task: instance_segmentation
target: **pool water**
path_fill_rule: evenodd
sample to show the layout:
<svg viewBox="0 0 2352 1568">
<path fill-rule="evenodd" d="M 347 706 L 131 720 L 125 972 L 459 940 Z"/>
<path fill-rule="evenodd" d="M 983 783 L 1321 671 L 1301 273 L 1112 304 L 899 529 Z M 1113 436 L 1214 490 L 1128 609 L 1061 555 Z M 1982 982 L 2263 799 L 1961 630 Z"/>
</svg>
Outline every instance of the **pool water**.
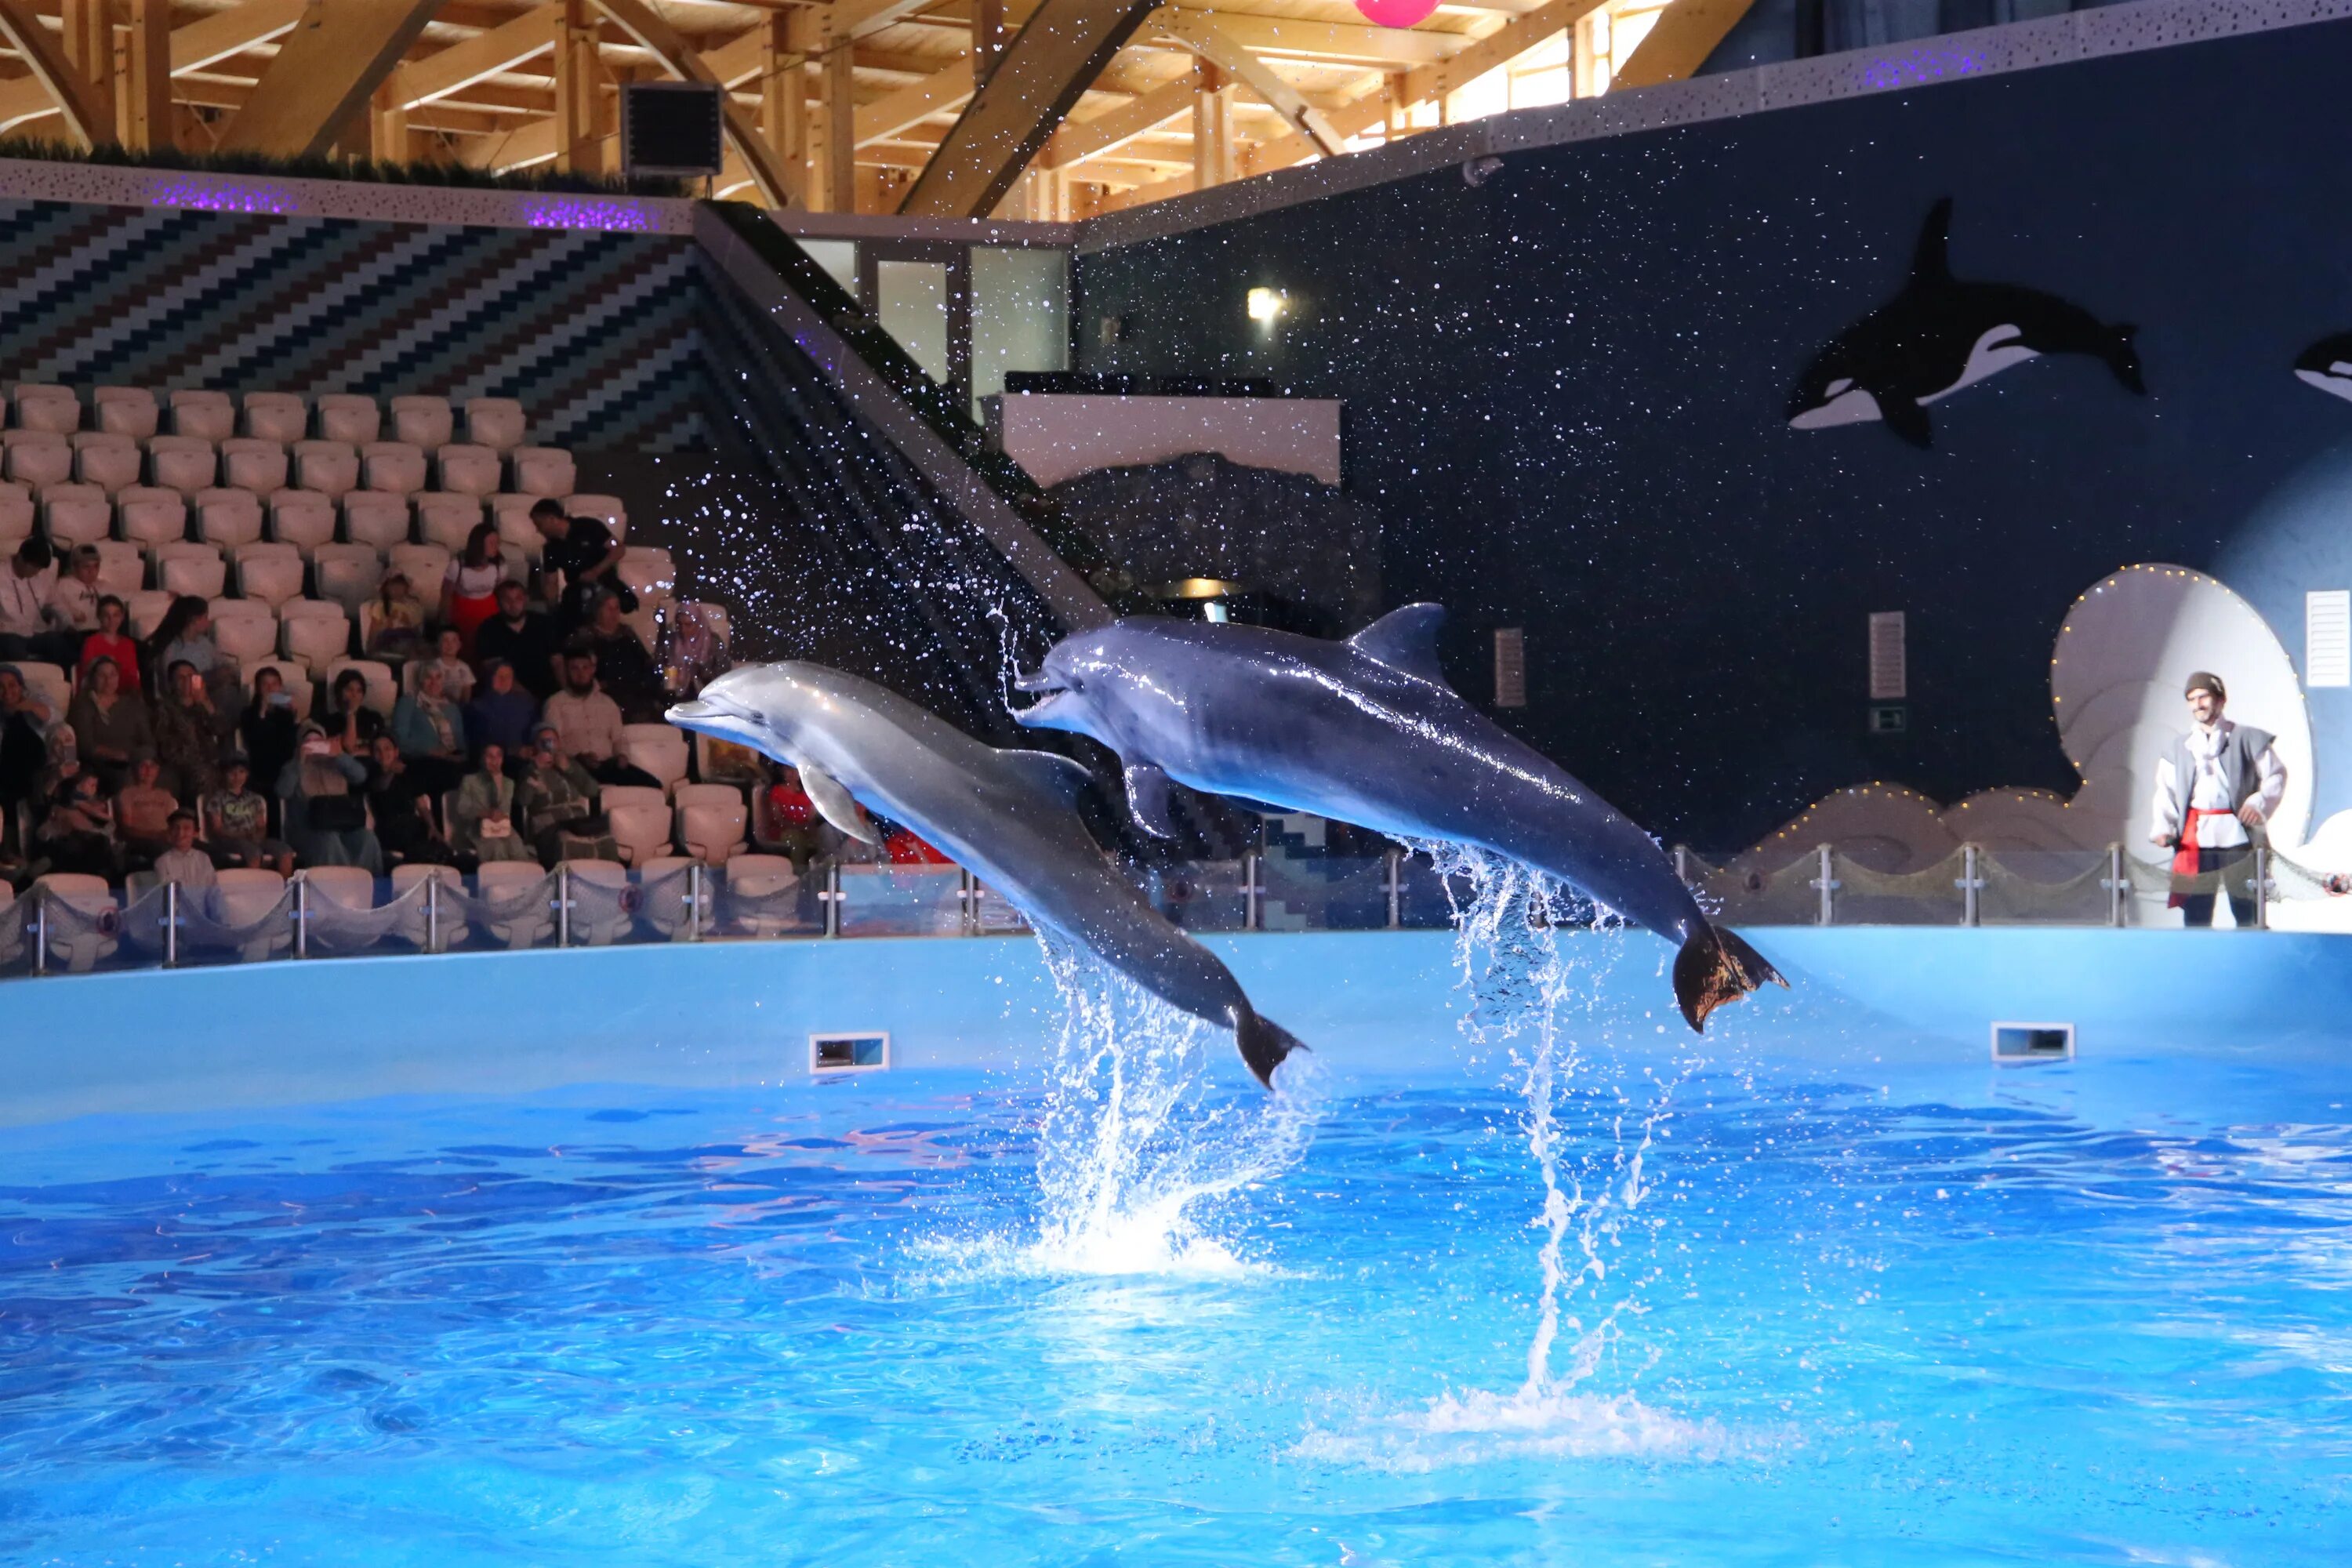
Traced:
<svg viewBox="0 0 2352 1568">
<path fill-rule="evenodd" d="M 2352 1463 L 2352 1126 L 2310 1081 L 2196 1059 L 1905 1071 L 1765 1067 L 1769 1052 L 1582 1033 L 1571 1004 L 1554 1036 L 1471 1031 L 1464 1088 L 1355 1086 L 1311 1070 L 1275 1100 L 1201 1066 L 1226 1044 L 1201 1030 L 1105 1048 L 1116 1006 L 1001 1072 L 695 1094 L 614 1088 L 521 1098 L 386 1100 L 260 1116 L 109 1119 L 10 1133 L 0 1156 L 0 1557 L 18 1563 L 2336 1563 L 2352 1550 L 2345 1478 Z"/>
</svg>

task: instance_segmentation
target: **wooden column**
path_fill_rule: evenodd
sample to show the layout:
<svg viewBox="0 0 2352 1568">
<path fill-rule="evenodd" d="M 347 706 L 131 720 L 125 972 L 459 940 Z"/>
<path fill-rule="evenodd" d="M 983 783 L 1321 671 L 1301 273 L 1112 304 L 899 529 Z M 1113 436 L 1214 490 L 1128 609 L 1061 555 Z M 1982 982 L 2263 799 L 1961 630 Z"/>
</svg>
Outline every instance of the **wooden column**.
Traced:
<svg viewBox="0 0 2352 1568">
<path fill-rule="evenodd" d="M 831 212 L 856 211 L 854 63 L 852 41 L 838 5 L 827 5 L 823 17 L 817 107 L 811 140 L 812 208 Z"/>
<path fill-rule="evenodd" d="M 170 0 L 127 0 L 127 27 L 120 38 L 117 96 L 118 125 L 123 145 L 133 149 L 169 148 L 174 145 L 171 85 Z"/>
<path fill-rule="evenodd" d="M 1231 91 L 1218 68 L 1205 61 L 1195 62 L 1192 119 L 1194 189 L 1204 191 L 1234 178 L 1234 159 Z"/>
<path fill-rule="evenodd" d="M 973 0 L 971 21 L 971 60 L 975 89 L 985 86 L 1002 51 L 1004 27 L 1003 0 Z"/>
<path fill-rule="evenodd" d="M 62 51 L 68 64 L 89 86 L 94 109 L 106 129 L 115 129 L 115 99 L 116 49 L 109 0 L 61 0 Z"/>
<path fill-rule="evenodd" d="M 404 163 L 411 161 L 407 110 L 399 95 L 394 81 L 389 80 L 377 88 L 371 103 L 369 149 L 371 157 L 381 163 Z"/>
<path fill-rule="evenodd" d="M 805 61 L 808 42 L 820 35 L 800 11 L 777 14 L 768 25 L 761 78 L 761 131 L 774 153 L 793 207 L 808 206 L 808 111 Z"/>
<path fill-rule="evenodd" d="M 598 100 L 601 95 L 596 43 L 598 17 L 584 0 L 564 0 L 564 14 L 555 49 L 556 166 L 564 172 L 600 172 L 604 163 L 598 137 Z"/>
</svg>

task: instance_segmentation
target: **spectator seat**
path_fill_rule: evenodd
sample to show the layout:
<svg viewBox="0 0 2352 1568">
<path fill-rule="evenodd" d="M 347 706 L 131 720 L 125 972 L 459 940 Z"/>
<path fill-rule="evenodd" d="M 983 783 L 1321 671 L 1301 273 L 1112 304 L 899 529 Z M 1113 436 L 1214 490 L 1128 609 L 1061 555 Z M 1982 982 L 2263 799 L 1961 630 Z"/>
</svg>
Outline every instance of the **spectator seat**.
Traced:
<svg viewBox="0 0 2352 1568">
<path fill-rule="evenodd" d="M 492 520 L 497 526 L 503 552 L 516 556 L 534 565 L 541 559 L 545 542 L 530 516 L 530 510 L 536 498 L 502 492 L 488 498 Z"/>
<path fill-rule="evenodd" d="M 135 639 L 143 640 L 157 629 L 176 595 L 166 589 L 159 587 L 134 594 L 127 601 L 130 631 Z"/>
<path fill-rule="evenodd" d="M 565 862 L 572 887 L 569 925 L 571 941 L 577 945 L 603 946 L 610 944 L 627 934 L 635 923 L 635 913 L 622 907 L 620 893 L 631 885 L 628 868 L 610 860 L 575 859 Z"/>
<path fill-rule="evenodd" d="M 454 440 L 454 418 L 447 398 L 424 395 L 398 395 L 390 400 L 394 440 L 432 451 Z"/>
<path fill-rule="evenodd" d="M 461 493 L 426 492 L 414 497 L 418 536 L 424 542 L 438 545 L 455 554 L 462 552 L 472 530 L 485 519 L 480 498 Z"/>
<path fill-rule="evenodd" d="M 396 702 L 397 689 L 394 673 L 389 666 L 380 661 L 345 657 L 331 660 L 320 676 L 321 688 L 331 695 L 335 682 L 347 668 L 359 671 L 367 682 L 367 700 L 369 705 L 388 717 Z"/>
<path fill-rule="evenodd" d="M 562 448 L 537 447 L 516 447 L 509 455 L 515 492 L 538 497 L 562 497 L 572 491 L 576 481 L 576 469 L 571 451 Z"/>
<path fill-rule="evenodd" d="M 282 393 L 252 393 L 243 398 L 243 425 L 245 434 L 250 437 L 287 445 L 306 439 L 310 419 L 301 396 Z"/>
<path fill-rule="evenodd" d="M 188 516 L 185 500 L 177 489 L 133 485 L 121 489 L 115 497 L 116 529 L 121 539 L 144 547 L 186 538 Z"/>
<path fill-rule="evenodd" d="M 157 434 L 160 411 L 154 393 L 144 387 L 100 386 L 94 389 L 93 402 L 97 428 L 146 442 Z"/>
<path fill-rule="evenodd" d="M 656 777 L 667 795 L 687 778 L 689 748 L 684 732 L 668 723 L 639 723 L 623 725 L 618 748 L 620 756 L 634 765 Z"/>
<path fill-rule="evenodd" d="M 242 436 L 223 441 L 218 446 L 220 477 L 224 485 L 266 496 L 288 488 L 289 467 L 286 447 L 275 441 Z"/>
<path fill-rule="evenodd" d="M 672 854 L 671 812 L 661 790 L 651 786 L 606 785 L 600 793 L 599 803 L 624 858 L 632 865 L 642 865 L 650 858 Z"/>
<path fill-rule="evenodd" d="M 436 457 L 439 490 L 478 496 L 491 495 L 499 489 L 501 464 L 497 451 L 478 444 L 447 444 L 438 448 Z"/>
<path fill-rule="evenodd" d="M 642 598 L 674 596 L 677 582 L 677 570 L 670 552 L 664 548 L 637 545 L 626 548 L 614 573 Z"/>
<path fill-rule="evenodd" d="M 236 412 L 233 399 L 225 392 L 189 389 L 169 393 L 170 421 L 173 433 L 181 437 L 198 438 L 215 445 L 236 437 Z"/>
<path fill-rule="evenodd" d="M 95 485 L 61 483 L 42 487 L 41 506 L 45 527 L 52 545 L 60 550 L 74 543 L 95 542 L 110 535 L 114 508 L 105 490 Z"/>
<path fill-rule="evenodd" d="M 110 495 L 140 483 L 145 464 L 138 443 L 130 436 L 102 431 L 79 432 L 69 437 L 75 453 L 76 477 L 82 482 L 97 486 Z"/>
<path fill-rule="evenodd" d="M 236 576 L 239 595 L 246 599 L 268 604 L 274 611 L 280 605 L 301 595 L 305 574 L 303 558 L 295 545 L 281 541 L 259 542 L 239 547 L 236 552 Z"/>
<path fill-rule="evenodd" d="M 676 837 L 689 855 L 709 864 L 720 865 L 746 848 L 747 809 L 744 795 L 731 784 L 679 784 L 674 793 L 676 803 Z"/>
<path fill-rule="evenodd" d="M 288 658 L 300 660 L 312 672 L 322 672 L 349 657 L 352 620 L 340 604 L 330 600 L 291 599 L 280 608 L 281 647 Z"/>
<path fill-rule="evenodd" d="M 437 619 L 440 615 L 445 577 L 452 552 L 436 543 L 394 545 L 388 552 L 388 569 L 406 574 L 413 592 L 424 607 L 427 619 Z"/>
<path fill-rule="evenodd" d="M 442 949 L 459 945 L 471 934 L 464 919 L 462 878 L 454 867 L 410 864 L 392 868 L 390 878 L 392 900 L 402 906 L 395 931 L 404 940 L 420 950 L 426 949 L 432 928 L 423 884 L 431 879 L 442 883 L 446 894 L 439 903 L 438 942 Z M 458 899 L 445 896 L 449 889 L 456 889 Z"/>
<path fill-rule="evenodd" d="M 344 931 L 333 918 L 340 912 L 364 914 L 375 910 L 375 879 L 363 868 L 320 866 L 297 872 L 306 889 L 301 904 L 308 908 L 312 931 L 310 952 L 328 951 L 341 956 L 365 951 L 379 940 L 363 927 Z"/>
<path fill-rule="evenodd" d="M 559 498 L 567 516 L 592 517 L 604 521 L 615 542 L 626 543 L 627 516 L 625 508 L 618 497 L 600 493 L 575 493 Z"/>
<path fill-rule="evenodd" d="M 366 489 L 406 497 L 427 489 L 428 466 L 424 449 L 407 442 L 371 441 L 360 448 Z"/>
<path fill-rule="evenodd" d="M 268 605 L 253 599 L 219 598 L 213 602 L 213 628 L 215 639 L 221 651 L 236 660 L 241 674 L 257 661 L 272 658 L 278 651 L 280 625 Z"/>
<path fill-rule="evenodd" d="M 361 447 L 379 439 L 382 418 L 381 409 L 373 396 L 345 394 L 327 394 L 318 396 L 315 406 L 318 437 L 323 440 Z"/>
<path fill-rule="evenodd" d="M 147 443 L 149 478 L 154 486 L 173 489 L 191 500 L 214 486 L 219 467 L 216 449 L 212 442 L 193 437 L 169 435 L 155 437 Z"/>
<path fill-rule="evenodd" d="M 48 704 L 56 720 L 63 722 L 72 696 L 73 680 L 68 670 L 57 665 L 31 660 L 12 661 L 28 694 L 38 698 Z"/>
<path fill-rule="evenodd" d="M 326 495 L 306 489 L 280 489 L 268 497 L 269 535 L 272 541 L 291 545 L 305 554 L 333 540 L 335 529 L 335 503 Z"/>
<path fill-rule="evenodd" d="M 466 441 L 503 453 L 523 443 L 526 432 L 526 418 L 520 400 L 497 397 L 469 398 L 465 405 Z"/>
<path fill-rule="evenodd" d="M 0 545 L 12 553 L 17 543 L 33 531 L 37 517 L 37 510 L 32 493 L 26 486 L 12 481 L 0 481 Z"/>
<path fill-rule="evenodd" d="M 257 868 L 229 868 L 216 871 L 215 884 L 206 901 L 209 915 L 221 925 L 233 928 L 249 927 L 264 921 L 239 949 L 240 959 L 248 962 L 263 960 L 291 946 L 292 931 L 286 879 L 275 870 Z M 271 919 L 274 910 L 281 918 Z"/>
<path fill-rule="evenodd" d="M 79 395 L 68 386 L 19 383 L 16 387 L 11 401 L 16 427 L 28 431 L 50 432 L 65 436 L 79 429 L 81 425 L 81 405 Z"/>
<path fill-rule="evenodd" d="M 692 883 L 688 874 L 698 862 L 675 853 L 645 859 L 635 868 L 641 889 L 640 919 L 667 940 L 684 940 L 694 930 L 687 898 Z M 705 936 L 712 933 L 716 902 L 716 879 L 705 877 L 701 885 L 699 930 Z"/>
<path fill-rule="evenodd" d="M 546 885 L 548 875 L 534 860 L 483 863 L 476 876 L 477 894 L 482 904 L 503 906 L 498 917 L 481 911 L 482 925 L 492 938 L 513 949 L 526 948 L 553 936 L 557 926 L 551 890 L 533 900 L 530 895 Z"/>
<path fill-rule="evenodd" d="M 317 546 L 310 554 L 315 593 L 319 598 L 341 605 L 347 616 L 356 621 L 362 605 L 374 594 L 383 574 L 382 556 L 372 547 L 363 543 L 330 543 Z"/>
<path fill-rule="evenodd" d="M 198 538 L 229 549 L 258 541 L 263 537 L 265 515 L 260 499 L 247 489 L 215 488 L 198 490 L 194 499 Z"/>
<path fill-rule="evenodd" d="M 38 879 L 35 887 L 83 919 L 50 922 L 49 952 L 73 973 L 86 973 L 119 951 L 119 936 L 82 929 L 86 921 L 119 913 L 119 905 L 104 878 L 75 873 L 50 873 Z"/>
<path fill-rule="evenodd" d="M 737 854 L 726 863 L 724 875 L 729 892 L 735 900 L 772 900 L 798 888 L 800 878 L 791 859 L 781 856 L 748 852 Z M 802 928 L 797 899 L 788 910 L 772 902 L 765 910 L 743 909 L 739 903 L 734 911 L 734 925 L 748 936 L 780 936 Z"/>
<path fill-rule="evenodd" d="M 53 431 L 13 428 L 0 434 L 0 448 L 5 448 L 5 468 L 6 478 L 37 489 L 70 481 L 75 454 L 65 435 Z"/>
<path fill-rule="evenodd" d="M 405 498 L 374 490 L 353 490 L 341 499 L 345 538 L 352 543 L 368 545 L 380 555 L 409 542 L 412 536 L 409 503 Z"/>
<path fill-rule="evenodd" d="M 295 442 L 291 447 L 296 487 L 338 499 L 360 486 L 360 458 L 357 449 L 348 443 L 330 440 L 306 440 Z"/>
<path fill-rule="evenodd" d="M 124 599 L 127 608 L 129 597 L 141 590 L 145 584 L 147 562 L 145 552 L 138 542 L 105 539 L 95 542 L 101 559 L 98 582 L 100 591 Z"/>
</svg>

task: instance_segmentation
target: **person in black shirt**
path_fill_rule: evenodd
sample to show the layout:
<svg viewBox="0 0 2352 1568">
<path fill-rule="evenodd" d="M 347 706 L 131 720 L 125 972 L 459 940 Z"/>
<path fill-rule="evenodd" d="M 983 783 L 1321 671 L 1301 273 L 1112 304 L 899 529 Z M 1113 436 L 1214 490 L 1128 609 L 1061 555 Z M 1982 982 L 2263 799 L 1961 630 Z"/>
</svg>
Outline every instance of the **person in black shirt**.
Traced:
<svg viewBox="0 0 2352 1568">
<path fill-rule="evenodd" d="M 667 700 L 661 672 L 637 633 L 623 620 L 623 605 L 609 594 L 597 596 L 591 610 L 588 627 L 581 634 L 581 643 L 595 653 L 597 682 L 620 708 L 625 723 L 659 722 Z"/>
<path fill-rule="evenodd" d="M 498 612 L 476 630 L 476 653 L 480 668 L 486 669 L 493 660 L 503 660 L 513 668 L 518 683 L 541 703 L 560 688 L 560 636 L 548 616 L 529 609 L 523 584 L 510 580 L 501 584 L 497 591 Z"/>
<path fill-rule="evenodd" d="M 568 635 L 586 621 L 597 594 L 608 591 L 620 598 L 624 614 L 635 609 L 634 595 L 614 574 L 625 552 L 601 520 L 588 517 L 569 517 L 555 500 L 543 498 L 533 504 L 530 516 L 543 540 L 542 558 L 545 568 L 561 573 L 565 582 L 557 615 L 559 631 Z"/>
</svg>

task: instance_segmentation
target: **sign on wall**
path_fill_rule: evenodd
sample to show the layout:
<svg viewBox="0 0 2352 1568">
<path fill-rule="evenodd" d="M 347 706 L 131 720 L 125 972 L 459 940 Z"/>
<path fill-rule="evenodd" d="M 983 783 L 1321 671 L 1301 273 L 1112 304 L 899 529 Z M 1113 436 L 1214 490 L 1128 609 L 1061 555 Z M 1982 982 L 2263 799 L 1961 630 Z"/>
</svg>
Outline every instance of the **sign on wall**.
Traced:
<svg viewBox="0 0 2352 1568">
<path fill-rule="evenodd" d="M 1869 697 L 1874 702 L 1907 700 L 1907 674 L 1905 612 L 1871 613 L 1868 619 L 1868 666 Z"/>
<path fill-rule="evenodd" d="M 2304 666 L 2306 688 L 2352 686 L 2352 589 L 2306 592 L 2306 643 Z"/>
<path fill-rule="evenodd" d="M 1525 655 L 1523 627 L 1496 628 L 1494 635 L 1495 678 L 1495 703 L 1497 708 L 1524 708 L 1527 704 Z"/>
</svg>

